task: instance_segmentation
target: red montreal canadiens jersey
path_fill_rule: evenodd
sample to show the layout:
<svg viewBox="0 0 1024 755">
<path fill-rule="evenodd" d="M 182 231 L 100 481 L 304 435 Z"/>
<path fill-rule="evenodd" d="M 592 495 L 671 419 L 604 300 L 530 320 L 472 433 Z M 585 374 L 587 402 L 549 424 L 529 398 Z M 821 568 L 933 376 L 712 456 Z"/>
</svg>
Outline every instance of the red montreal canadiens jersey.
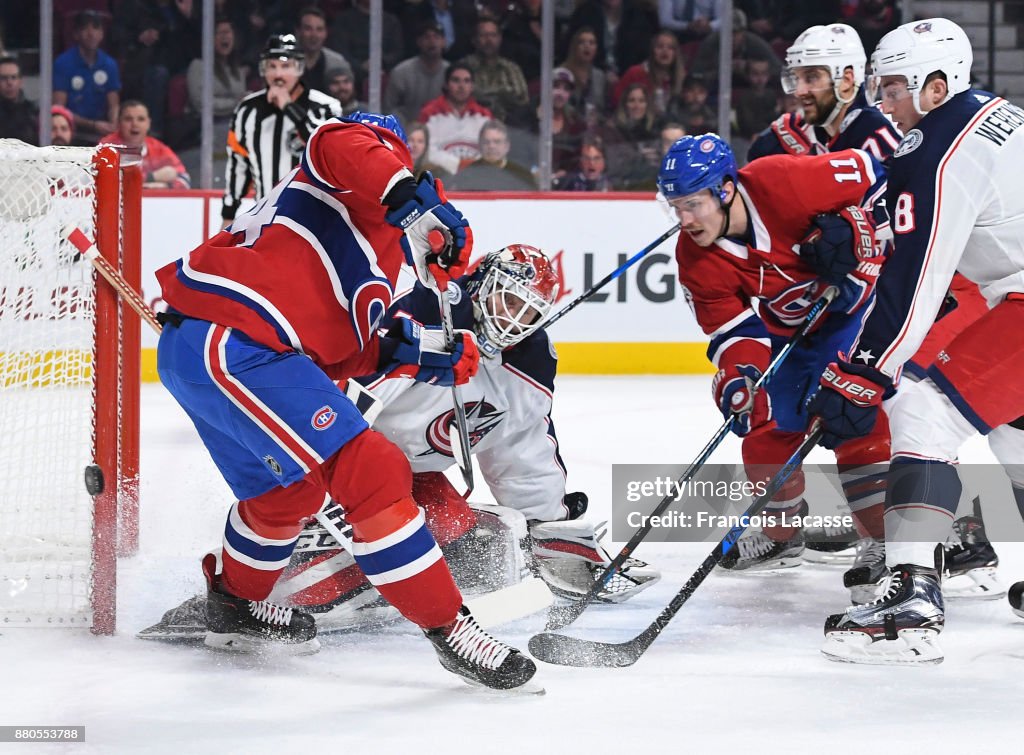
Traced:
<svg viewBox="0 0 1024 755">
<path fill-rule="evenodd" d="M 251 210 L 184 258 L 159 269 L 156 274 L 168 305 L 182 314 L 236 328 L 278 352 L 292 350 L 304 353 L 322 367 L 339 364 L 374 345 L 376 329 L 393 299 L 395 283 L 404 260 L 400 243 L 402 231 L 386 223 L 382 199 L 401 179 L 412 177 L 410 153 L 401 140 L 385 129 L 335 119 L 318 128 L 309 140 L 300 165 Z M 359 375 L 377 369 L 374 363 L 354 367 Z M 363 357 L 375 363 L 375 346 Z"/>
<path fill-rule="evenodd" d="M 765 327 L 772 333 L 789 334 L 803 321 L 820 290 L 814 269 L 798 256 L 799 245 L 817 214 L 835 212 L 855 204 L 869 209 L 885 188 L 884 171 L 878 162 L 862 150 L 848 150 L 816 156 L 773 155 L 761 158 L 738 171 L 738 201 L 742 200 L 748 210 L 752 245 L 725 237 L 706 249 L 695 244 L 684 231 L 680 234 L 676 252 L 680 281 L 700 326 L 712 338 L 708 353 L 715 366 L 726 349 L 749 337 L 767 346 Z"/>
</svg>

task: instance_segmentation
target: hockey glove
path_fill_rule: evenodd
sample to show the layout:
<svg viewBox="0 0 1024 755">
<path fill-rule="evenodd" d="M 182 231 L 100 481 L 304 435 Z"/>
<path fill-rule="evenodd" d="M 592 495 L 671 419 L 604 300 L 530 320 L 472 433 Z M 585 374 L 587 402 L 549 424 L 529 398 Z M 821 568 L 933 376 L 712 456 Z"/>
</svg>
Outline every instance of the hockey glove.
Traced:
<svg viewBox="0 0 1024 755">
<path fill-rule="evenodd" d="M 754 384 L 761 376 L 761 370 L 750 364 L 738 364 L 727 370 L 721 368 L 713 380 L 712 389 L 714 398 L 726 420 L 733 418 L 732 430 L 737 436 L 743 437 L 753 433 L 765 432 L 775 428 L 776 424 L 772 418 L 772 410 L 770 396 L 765 388 L 755 389 Z"/>
<path fill-rule="evenodd" d="M 456 278 L 464 274 L 472 251 L 473 240 L 472 231 L 461 212 L 447 201 L 442 182 L 425 171 L 410 197 L 411 186 L 396 186 L 384 201 L 390 209 L 384 217 L 388 223 L 405 231 L 402 243 L 407 263 L 412 266 L 420 282 L 429 287 L 442 291 L 448 280 L 436 280 L 429 267 L 434 266 L 444 271 L 447 277 Z M 437 250 L 431 248 L 430 231 L 441 231 L 447 243 Z"/>
<path fill-rule="evenodd" d="M 563 505 L 567 511 L 566 520 L 575 520 L 581 518 L 587 511 L 589 500 L 587 495 L 582 492 L 575 492 L 571 493 L 566 493 L 563 497 Z"/>
<path fill-rule="evenodd" d="M 877 370 L 852 364 L 841 359 L 827 367 L 820 380 L 821 387 L 807 402 L 807 413 L 821 418 L 823 432 L 821 445 L 833 450 L 845 441 L 867 435 L 874 428 L 880 405 L 886 392 L 892 390 L 891 381 Z"/>
<path fill-rule="evenodd" d="M 839 293 L 829 310 L 851 314 L 863 305 L 872 294 L 884 257 L 878 252 L 872 220 L 860 207 L 850 206 L 836 214 L 820 215 L 816 217 L 811 229 L 801 243 L 800 256 L 813 267 L 824 283 L 839 286 Z"/>
<path fill-rule="evenodd" d="M 804 123 L 802 116 L 795 113 L 787 113 L 778 117 L 770 126 L 779 143 L 787 154 L 798 155 L 806 155 L 811 153 L 811 144 L 803 129 Z"/>
<path fill-rule="evenodd" d="M 440 326 L 426 326 L 405 317 L 397 319 L 382 340 L 381 351 L 383 364 L 381 368 L 389 377 L 402 376 L 411 377 L 418 381 L 441 386 L 463 385 L 478 371 L 480 357 L 473 333 L 466 330 L 455 330 L 455 349 L 450 353 L 446 348 L 443 332 Z"/>
</svg>

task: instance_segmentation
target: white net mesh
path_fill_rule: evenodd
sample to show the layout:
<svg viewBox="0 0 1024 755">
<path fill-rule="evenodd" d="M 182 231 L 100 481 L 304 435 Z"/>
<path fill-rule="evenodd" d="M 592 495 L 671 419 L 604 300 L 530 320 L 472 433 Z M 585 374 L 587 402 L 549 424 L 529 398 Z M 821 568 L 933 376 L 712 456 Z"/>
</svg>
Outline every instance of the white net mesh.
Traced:
<svg viewBox="0 0 1024 755">
<path fill-rule="evenodd" d="M 91 148 L 35 148 L 13 140 L 0 141 L 0 492 L 0 626 L 88 626 L 91 622 L 90 592 L 92 500 L 83 484 L 83 469 L 92 461 L 93 425 L 94 276 L 90 263 L 77 259 L 74 249 L 63 239 L 62 229 L 71 223 L 94 236 L 95 194 Z"/>
</svg>

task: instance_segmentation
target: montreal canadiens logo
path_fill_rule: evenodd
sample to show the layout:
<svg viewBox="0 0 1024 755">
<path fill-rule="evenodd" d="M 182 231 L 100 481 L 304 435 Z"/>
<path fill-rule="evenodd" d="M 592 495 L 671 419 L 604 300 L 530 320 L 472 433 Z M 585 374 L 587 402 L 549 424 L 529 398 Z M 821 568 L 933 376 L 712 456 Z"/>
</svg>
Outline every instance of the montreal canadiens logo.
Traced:
<svg viewBox="0 0 1024 755">
<path fill-rule="evenodd" d="M 336 420 L 337 414 L 329 405 L 325 405 L 316 411 L 312 417 L 311 422 L 312 427 L 318 431 L 323 431 L 330 427 Z"/>
<path fill-rule="evenodd" d="M 711 152 L 715 147 L 714 141 L 710 139 L 706 139 L 700 143 L 700 150 L 705 153 Z"/>
</svg>

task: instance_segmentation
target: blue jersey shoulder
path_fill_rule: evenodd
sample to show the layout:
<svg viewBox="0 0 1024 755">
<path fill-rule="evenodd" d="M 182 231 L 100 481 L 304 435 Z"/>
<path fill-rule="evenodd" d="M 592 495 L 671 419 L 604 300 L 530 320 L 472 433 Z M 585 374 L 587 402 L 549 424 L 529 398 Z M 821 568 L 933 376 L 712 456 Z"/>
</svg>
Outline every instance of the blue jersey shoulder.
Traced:
<svg viewBox="0 0 1024 755">
<path fill-rule="evenodd" d="M 502 352 L 502 363 L 514 369 L 539 384 L 549 392 L 554 392 L 554 381 L 557 369 L 557 357 L 546 331 L 540 330 L 535 332 L 513 347 L 506 349 Z"/>
</svg>

